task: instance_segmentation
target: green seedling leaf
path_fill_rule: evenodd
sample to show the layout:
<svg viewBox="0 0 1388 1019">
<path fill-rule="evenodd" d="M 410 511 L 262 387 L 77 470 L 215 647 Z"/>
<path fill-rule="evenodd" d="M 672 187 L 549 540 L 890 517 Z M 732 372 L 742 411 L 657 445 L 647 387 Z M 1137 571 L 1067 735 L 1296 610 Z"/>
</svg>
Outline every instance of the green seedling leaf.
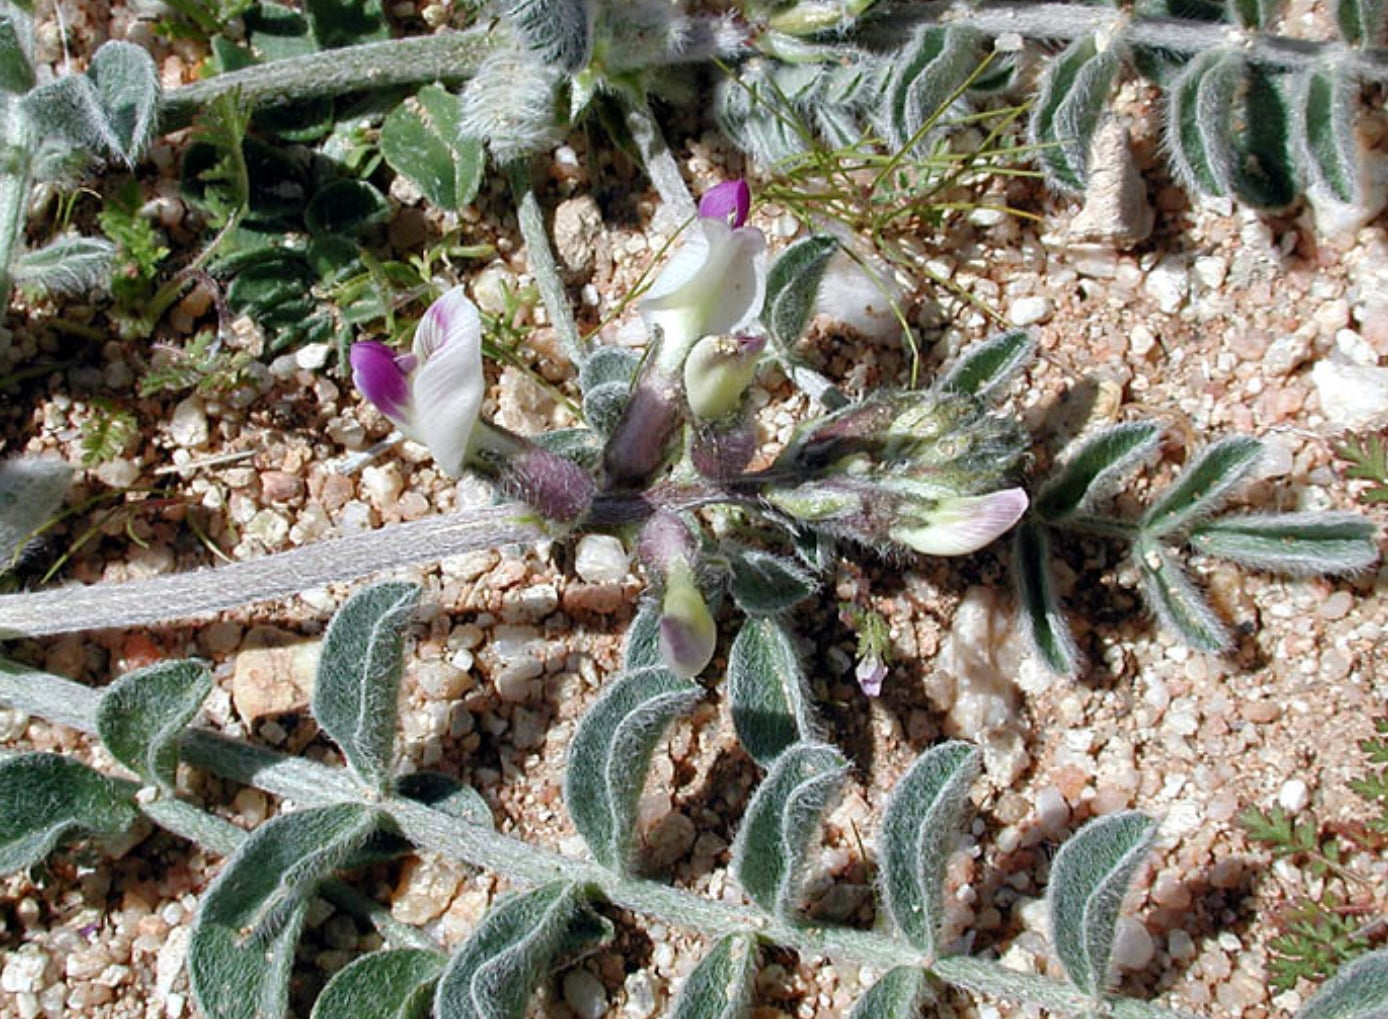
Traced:
<svg viewBox="0 0 1388 1019">
<path fill-rule="evenodd" d="M 1014 536 L 1013 557 L 1020 607 L 1033 646 L 1049 670 L 1059 676 L 1075 676 L 1079 671 L 1080 655 L 1056 594 L 1050 568 L 1050 541 L 1044 527 L 1027 517 L 1017 528 Z"/>
<path fill-rule="evenodd" d="M 1388 3 L 1383 0 L 1333 0 L 1332 8 L 1336 24 L 1343 39 L 1351 45 L 1366 49 L 1381 46 L 1388 35 Z"/>
<path fill-rule="evenodd" d="M 1206 554 L 1224 557 L 1250 568 L 1290 574 L 1298 576 L 1355 573 L 1368 569 L 1378 560 L 1377 529 L 1368 519 L 1352 513 L 1308 513 L 1260 515 L 1228 517 L 1198 525 L 1190 532 L 1189 539 L 1193 547 Z"/>
<path fill-rule="evenodd" d="M 980 63 L 979 33 L 959 26 L 942 27 L 928 25 L 918 28 L 905 48 L 894 57 L 892 71 L 886 85 L 881 126 L 884 135 L 896 150 L 917 146 L 943 117 L 948 106 Z"/>
<path fill-rule="evenodd" d="M 946 373 L 939 384 L 942 389 L 987 400 L 997 395 L 1003 386 L 1015 376 L 1033 357 L 1036 347 L 1036 338 L 1031 331 L 1019 329 L 997 335 L 969 348 Z"/>
<path fill-rule="evenodd" d="M 1052 864 L 1048 894 L 1052 944 L 1072 985 L 1097 1000 L 1107 989 L 1110 977 L 1110 961 L 1119 911 L 1133 875 L 1147 855 L 1156 826 L 1153 820 L 1137 812 L 1119 812 L 1093 820 L 1062 845 Z"/>
<path fill-rule="evenodd" d="M 161 91 L 158 72 L 149 53 L 141 46 L 119 41 L 108 41 L 98 49 L 86 71 L 100 99 L 108 127 L 108 144 L 115 155 L 132 167 L 153 135 Z"/>
<path fill-rule="evenodd" d="M 305 10 L 313 36 L 320 48 L 329 49 L 390 39 L 390 32 L 379 0 L 305 0 Z"/>
<path fill-rule="evenodd" d="M 807 742 L 786 749 L 777 757 L 766 779 L 757 789 L 747 809 L 733 849 L 733 872 L 750 898 L 767 913 L 789 923 L 798 920 L 802 888 L 812 839 L 818 834 L 822 816 L 838 792 L 849 768 L 839 750 L 826 744 Z"/>
<path fill-rule="evenodd" d="M 849 1019 L 918 1019 L 922 1008 L 930 996 L 930 989 L 925 969 L 899 965 L 883 974 L 858 1001 L 849 1015 Z"/>
<path fill-rule="evenodd" d="M 1042 487 L 1033 504 L 1037 517 L 1048 523 L 1060 523 L 1089 506 L 1109 492 L 1116 481 L 1155 453 L 1159 444 L 1160 430 L 1154 423 L 1143 421 L 1121 424 L 1101 432 L 1085 442 Z"/>
<path fill-rule="evenodd" d="M 334 616 L 325 636 L 311 707 L 318 724 L 342 749 L 351 768 L 362 781 L 380 793 L 387 792 L 391 777 L 405 626 L 419 597 L 418 585 L 388 581 L 370 587 L 352 596 Z"/>
<path fill-rule="evenodd" d="M 1199 591 L 1186 575 L 1172 555 L 1155 542 L 1141 541 L 1134 551 L 1143 584 L 1144 594 L 1162 623 L 1176 633 L 1193 649 L 1211 653 L 1221 652 L 1230 646 L 1231 641 L 1227 630 Z"/>
<path fill-rule="evenodd" d="M 741 1019 L 747 1014 L 755 984 L 758 955 L 754 939 L 747 935 L 728 935 L 718 941 L 701 960 L 683 985 L 670 1019 Z"/>
<path fill-rule="evenodd" d="M 1296 140 L 1299 162 L 1311 185 L 1323 188 L 1341 202 L 1351 205 L 1360 201 L 1363 192 L 1360 148 L 1354 122 L 1360 89 L 1357 83 L 1341 67 L 1311 68 L 1302 75 L 1296 90 Z"/>
<path fill-rule="evenodd" d="M 6 3 L 0 10 L 0 92 L 22 94 L 30 90 L 36 82 L 32 61 L 33 31 L 31 14 L 13 3 Z"/>
<path fill-rule="evenodd" d="M 345 179 L 334 181 L 315 191 L 304 211 L 304 223 L 312 233 L 357 236 L 367 229 L 384 221 L 389 216 L 389 207 L 384 197 L 375 187 L 364 181 Z"/>
<path fill-rule="evenodd" d="M 615 347 L 601 347 L 594 351 L 584 362 L 579 371 L 580 388 L 583 394 L 583 418 L 596 430 L 605 436 L 610 435 L 616 428 L 627 405 L 640 365 L 640 357 L 633 352 Z"/>
<path fill-rule="evenodd" d="M 54 515 L 61 504 L 71 482 L 73 471 L 65 462 L 52 458 L 22 457 L 0 462 L 0 575 L 12 569 L 33 537 Z"/>
<path fill-rule="evenodd" d="M 13 267 L 14 282 L 22 287 L 32 287 L 53 295 L 72 295 L 104 286 L 109 281 L 116 250 L 115 246 L 103 238 L 87 237 L 69 237 L 58 239 L 41 248 L 22 254 Z"/>
<path fill-rule="evenodd" d="M 796 242 L 786 249 L 768 271 L 766 295 L 761 320 L 772 340 L 785 351 L 798 340 L 808 324 L 823 276 L 830 260 L 839 248 L 839 240 L 828 234 L 816 234 Z"/>
<path fill-rule="evenodd" d="M 787 628 L 775 619 L 753 617 L 744 623 L 730 650 L 727 677 L 733 722 L 742 745 L 758 764 L 768 768 L 787 747 L 816 738 L 817 729 L 805 676 Z"/>
<path fill-rule="evenodd" d="M 430 202 L 444 209 L 459 210 L 473 201 L 480 185 L 485 162 L 484 147 L 480 141 L 461 136 L 459 99 L 440 86 L 430 85 L 392 111 L 385 119 L 380 132 L 381 153 L 390 167 L 416 185 Z"/>
<path fill-rule="evenodd" d="M 1121 64 L 1115 46 L 1107 45 L 1101 50 L 1096 36 L 1078 38 L 1050 62 L 1043 76 L 1030 124 L 1031 138 L 1049 182 L 1066 192 L 1082 194 L 1088 179 L 1088 160 L 1093 137 L 1109 105 L 1108 101 Z"/>
<path fill-rule="evenodd" d="M 792 560 L 753 548 L 737 547 L 730 550 L 729 557 L 732 573 L 731 591 L 735 602 L 744 613 L 755 616 L 778 614 L 788 610 L 812 595 L 820 586 L 815 577 Z"/>
<path fill-rule="evenodd" d="M 180 739 L 185 729 L 198 712 L 213 686 L 210 672 L 204 663 L 184 660 L 158 663 L 123 675 L 103 691 L 97 707 L 97 732 L 106 747 L 119 762 L 171 798 L 175 793 L 174 786 Z"/>
<path fill-rule="evenodd" d="M 501 9 L 516 31 L 526 48 L 550 64 L 569 74 L 579 71 L 589 62 L 593 16 L 587 0 L 502 0 Z"/>
<path fill-rule="evenodd" d="M 635 851 L 637 807 L 655 745 L 675 716 L 689 709 L 702 694 L 700 687 L 660 667 L 652 667 L 626 674 L 610 685 L 579 722 L 571 742 L 565 779 L 565 799 L 572 819 L 596 860 L 609 869 L 627 871 Z"/>
<path fill-rule="evenodd" d="M 133 798 L 139 787 L 133 783 L 109 778 L 70 758 L 40 753 L 27 753 L 0 760 L 0 874 L 14 873 L 43 861 L 63 839 L 80 832 L 103 834 L 125 831 L 141 817 Z"/>
<path fill-rule="evenodd" d="M 480 793 L 470 786 L 463 785 L 451 777 L 438 772 L 425 771 L 412 773 L 399 777 L 395 783 L 395 790 L 398 795 L 423 803 L 444 814 L 490 830 L 494 829 L 495 823 L 490 808 Z"/>
<path fill-rule="evenodd" d="M 1303 1006 L 1296 1014 L 1295 1019 L 1381 1019 L 1388 1014 L 1388 948 L 1369 953 L 1341 967 Z"/>
<path fill-rule="evenodd" d="M 203 896 L 189 946 L 188 967 L 190 985 L 199 1008 L 210 1019 L 280 1019 L 287 1014 L 289 982 L 296 943 L 317 885 L 347 863 L 379 827 L 379 816 L 373 809 L 354 804 L 340 804 L 278 816 L 254 831 L 229 860 Z"/>
<path fill-rule="evenodd" d="M 1208 446 L 1145 511 L 1139 522 L 1142 532 L 1148 536 L 1165 536 L 1188 526 L 1212 513 L 1257 464 L 1262 455 L 1262 445 L 1259 440 L 1246 436 L 1232 436 Z"/>
<path fill-rule="evenodd" d="M 439 953 L 416 949 L 380 950 L 358 958 L 336 973 L 320 993 L 314 1004 L 310 1019 L 427 1019 L 438 979 L 446 964 L 446 957 Z"/>
<path fill-rule="evenodd" d="M 980 755 L 974 747 L 957 740 L 934 746 L 923 754 L 895 785 L 884 812 L 880 837 L 881 881 L 887 911 L 899 931 L 930 959 L 939 952 L 939 937 L 945 918 L 945 872 L 971 803 L 968 790 L 979 773 Z"/>
<path fill-rule="evenodd" d="M 591 890 L 571 883 L 556 882 L 527 893 L 503 898 L 483 919 L 478 928 L 454 954 L 439 983 L 434 1004 L 437 1019 L 523 1019 L 527 1003 L 544 973 L 561 957 L 572 955 L 606 942 L 612 935 L 612 925 L 590 908 Z"/>
</svg>

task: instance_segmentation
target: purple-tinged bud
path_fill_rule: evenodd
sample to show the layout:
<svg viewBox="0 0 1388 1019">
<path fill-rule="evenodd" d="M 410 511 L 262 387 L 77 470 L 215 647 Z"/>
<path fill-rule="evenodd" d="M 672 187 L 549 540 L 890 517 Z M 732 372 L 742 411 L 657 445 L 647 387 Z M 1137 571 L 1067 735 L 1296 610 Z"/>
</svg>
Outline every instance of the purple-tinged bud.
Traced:
<svg viewBox="0 0 1388 1019">
<path fill-rule="evenodd" d="M 693 561 L 697 553 L 697 542 L 694 534 L 679 516 L 667 510 L 659 510 L 646 521 L 641 530 L 636 547 L 638 556 L 647 567 L 663 577 L 676 563 Z"/>
<path fill-rule="evenodd" d="M 766 342 L 765 336 L 739 336 L 706 336 L 696 343 L 684 363 L 685 392 L 692 415 L 697 420 L 709 421 L 724 418 L 740 408 L 746 390 L 755 377 Z"/>
<path fill-rule="evenodd" d="M 701 476 L 717 481 L 726 481 L 740 475 L 751 461 L 757 450 L 757 440 L 755 424 L 747 415 L 739 419 L 714 423 L 696 428 L 690 444 L 690 460 Z"/>
<path fill-rule="evenodd" d="M 888 668 L 882 660 L 875 656 L 868 656 L 859 660 L 855 669 L 855 677 L 864 694 L 869 697 L 876 697 L 880 695 L 883 682 L 888 674 Z"/>
<path fill-rule="evenodd" d="M 634 388 L 620 419 L 604 449 L 603 463 L 608 485 L 615 488 L 635 487 L 649 480 L 666 462 L 671 438 L 683 423 L 683 400 L 678 388 L 672 381 L 656 372 L 647 370 Z"/>
<path fill-rule="evenodd" d="M 659 653 L 665 665 L 679 678 L 690 679 L 702 672 L 712 659 L 716 646 L 717 632 L 715 623 L 700 591 L 688 561 L 682 559 L 673 563 L 665 578 L 658 642 Z"/>
<path fill-rule="evenodd" d="M 745 181 L 739 179 L 724 182 L 715 186 L 707 191 L 700 200 L 698 210 L 700 216 L 706 218 L 723 219 L 734 229 L 744 226 L 750 210 L 750 188 Z"/>
<path fill-rule="evenodd" d="M 589 473 L 575 463 L 553 452 L 536 446 L 530 448 L 504 465 L 498 476 L 497 483 L 502 490 L 534 507 L 547 520 L 563 523 L 576 522 L 587 514 L 597 489 Z"/>
<path fill-rule="evenodd" d="M 408 428 L 412 412 L 412 402 L 408 367 L 401 363 L 408 359 L 399 355 L 386 344 L 375 341 L 360 341 L 350 346 L 349 357 L 353 372 L 353 384 L 388 418 L 403 430 Z"/>
</svg>

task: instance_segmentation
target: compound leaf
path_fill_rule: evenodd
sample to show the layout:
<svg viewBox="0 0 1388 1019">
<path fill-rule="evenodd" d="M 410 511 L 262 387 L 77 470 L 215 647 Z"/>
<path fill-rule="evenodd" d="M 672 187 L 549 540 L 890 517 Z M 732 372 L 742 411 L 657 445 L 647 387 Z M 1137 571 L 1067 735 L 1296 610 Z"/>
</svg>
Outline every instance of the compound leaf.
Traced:
<svg viewBox="0 0 1388 1019">
<path fill-rule="evenodd" d="M 610 685 L 579 722 L 570 745 L 565 781 L 565 798 L 571 817 L 596 860 L 610 870 L 628 869 L 635 846 L 637 806 L 655 744 L 675 716 L 685 711 L 703 694 L 699 686 L 660 667 L 650 667 L 626 674 Z"/>
<path fill-rule="evenodd" d="M 1036 338 L 1029 330 L 1019 329 L 1006 332 L 970 347 L 947 371 L 940 383 L 941 388 L 987 400 L 996 394 L 1032 357 L 1036 348 Z"/>
<path fill-rule="evenodd" d="M 344 865 L 379 827 L 378 815 L 368 807 L 345 803 L 278 816 L 251 833 L 204 894 L 189 946 L 188 969 L 190 984 L 199 1007 L 209 1019 L 279 1019 L 287 1014 L 289 981 L 296 944 L 316 885 Z"/>
<path fill-rule="evenodd" d="M 143 47 L 122 41 L 108 41 L 99 48 L 90 63 L 87 75 L 95 89 L 106 124 L 104 139 L 114 155 L 132 167 L 154 133 L 161 90 L 158 72 L 150 55 Z"/>
<path fill-rule="evenodd" d="M 774 619 L 753 617 L 746 620 L 733 643 L 728 662 L 728 693 L 734 725 L 741 743 L 756 762 L 767 768 L 789 746 L 815 737 L 816 728 L 805 676 L 786 627 Z"/>
<path fill-rule="evenodd" d="M 1248 436 L 1231 436 L 1208 446 L 1186 467 L 1169 487 L 1149 506 L 1140 519 L 1139 526 L 1146 536 L 1166 535 L 1185 527 L 1213 512 L 1234 487 L 1238 485 L 1256 465 L 1262 455 L 1261 441 Z"/>
<path fill-rule="evenodd" d="M 1038 157 L 1050 182 L 1067 192 L 1078 193 L 1083 191 L 1088 178 L 1088 160 L 1093 136 L 1108 106 L 1108 99 L 1120 66 L 1118 55 L 1112 44 L 1100 50 L 1097 38 L 1089 36 L 1077 39 L 1049 63 L 1041 82 L 1030 125 L 1032 140 L 1038 147 Z"/>
<path fill-rule="evenodd" d="M 98 703 L 96 718 L 98 734 L 106 747 L 118 761 L 169 796 L 173 796 L 180 738 L 185 728 L 197 713 L 213 686 L 210 673 L 205 664 L 195 661 L 172 661 L 154 664 L 122 676 L 104 690 Z"/>
<path fill-rule="evenodd" d="M 141 816 L 133 799 L 138 787 L 133 783 L 109 778 L 70 758 L 42 753 L 27 753 L 0 760 L 0 874 L 9 874 L 41 862 L 66 837 L 77 832 L 114 833 L 128 829 Z"/>
<path fill-rule="evenodd" d="M 850 1014 L 848 1019 L 918 1019 L 922 1007 L 928 998 L 930 989 L 925 970 L 917 967 L 899 966 L 885 972 L 858 1001 Z"/>
<path fill-rule="evenodd" d="M 459 210 L 473 201 L 480 185 L 485 162 L 484 146 L 479 140 L 462 137 L 460 122 L 461 111 L 458 98 L 440 86 L 429 85 L 419 91 L 414 98 L 399 105 L 387 116 L 381 128 L 380 141 L 382 155 L 391 168 L 414 183 L 430 202 L 443 209 Z"/>
<path fill-rule="evenodd" d="M 1171 554 L 1155 542 L 1141 541 L 1134 550 L 1146 598 L 1163 624 L 1174 631 L 1193 649 L 1211 653 L 1223 651 L 1230 645 L 1230 638 L 1225 627 Z"/>
<path fill-rule="evenodd" d="M 754 939 L 747 935 L 728 935 L 721 939 L 700 961 L 685 983 L 676 1002 L 671 1019 L 742 1019 L 750 1004 L 757 971 L 757 951 Z"/>
<path fill-rule="evenodd" d="M 799 339 L 810 319 L 820 285 L 830 260 L 839 248 L 839 241 L 829 234 L 816 234 L 796 242 L 786 249 L 768 271 L 766 294 L 761 320 L 772 340 L 785 350 Z"/>
<path fill-rule="evenodd" d="M 950 741 L 927 750 L 897 782 L 884 811 L 880 840 L 881 878 L 885 904 L 892 921 L 912 945 L 931 958 L 939 951 L 938 937 L 944 922 L 945 871 L 970 804 L 969 789 L 979 772 L 980 756 L 976 749 L 961 741 Z"/>
<path fill-rule="evenodd" d="M 357 776 L 378 792 L 386 792 L 391 773 L 405 625 L 419 597 L 418 585 L 388 581 L 367 588 L 352 596 L 335 614 L 326 633 L 312 700 L 312 711 L 317 722 L 340 747 Z"/>
<path fill-rule="evenodd" d="M 358 958 L 336 973 L 317 997 L 311 1013 L 311 1019 L 427 1019 L 436 983 L 446 964 L 446 957 L 436 952 L 417 949 L 380 950 Z"/>
<path fill-rule="evenodd" d="M 1060 523 L 1085 508 L 1108 492 L 1113 482 L 1153 454 L 1158 446 L 1160 430 L 1154 423 L 1144 421 L 1121 424 L 1101 432 L 1085 442 L 1042 487 L 1034 502 L 1035 512 L 1046 523 Z"/>
<path fill-rule="evenodd" d="M 1048 896 L 1052 943 L 1072 985 L 1097 999 L 1108 987 L 1111 955 L 1119 911 L 1133 874 L 1147 854 L 1156 825 L 1152 819 L 1132 811 L 1107 815 L 1090 822 L 1063 844 L 1052 863 Z"/>
<path fill-rule="evenodd" d="M 757 616 L 774 615 L 784 612 L 812 595 L 820 586 L 814 576 L 790 559 L 753 548 L 739 546 L 728 550 L 732 573 L 731 591 L 735 602 L 744 613 Z"/>
<path fill-rule="evenodd" d="M 1227 517 L 1197 525 L 1190 533 L 1189 540 L 1196 549 L 1206 554 L 1227 558 L 1247 567 L 1297 575 L 1356 573 L 1369 568 L 1378 560 L 1377 529 L 1369 520 L 1355 513 L 1308 513 L 1256 515 Z"/>
<path fill-rule="evenodd" d="M 72 478 L 73 470 L 64 461 L 53 458 L 22 457 L 0 462 L 0 574 L 7 572 L 21 556 L 33 535 L 48 522 L 61 504 Z"/>
<path fill-rule="evenodd" d="M 1303 1006 L 1296 1014 L 1295 1019 L 1379 1019 L 1388 1014 L 1388 948 L 1369 953 L 1342 966 Z"/>
<path fill-rule="evenodd" d="M 822 816 L 847 775 L 848 764 L 836 748 L 822 743 L 804 742 L 782 751 L 748 806 L 734 846 L 732 870 L 749 897 L 766 912 L 790 923 L 796 920 L 800 905 L 800 895 L 812 837 L 817 834 Z"/>
<path fill-rule="evenodd" d="M 1059 676 L 1073 676 L 1079 671 L 1080 655 L 1056 594 L 1050 569 L 1050 541 L 1044 528 L 1028 517 L 1022 521 L 1014 536 L 1013 559 L 1018 588 L 1020 607 L 1033 645 L 1048 669 Z"/>
<path fill-rule="evenodd" d="M 483 919 L 477 929 L 453 955 L 438 984 L 433 1008 L 439 1019 L 522 1019 L 529 999 L 544 972 L 559 958 L 599 945 L 611 937 L 612 925 L 589 907 L 590 889 L 572 883 L 556 882 L 526 893 L 503 898 Z"/>
</svg>

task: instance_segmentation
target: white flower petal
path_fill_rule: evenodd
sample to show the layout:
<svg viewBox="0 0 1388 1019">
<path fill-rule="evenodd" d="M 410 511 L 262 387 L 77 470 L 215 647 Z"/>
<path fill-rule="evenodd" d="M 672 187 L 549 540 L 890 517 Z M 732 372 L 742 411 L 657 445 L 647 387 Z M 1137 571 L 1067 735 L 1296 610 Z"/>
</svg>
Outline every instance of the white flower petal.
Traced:
<svg viewBox="0 0 1388 1019">
<path fill-rule="evenodd" d="M 423 361 L 412 378 L 414 405 L 414 437 L 427 445 L 439 466 L 452 477 L 461 475 L 482 403 L 485 389 L 481 350 L 481 320 L 477 309 L 462 293 L 461 288 L 455 288 L 438 300 L 429 310 L 416 333 L 414 350 Z"/>
<path fill-rule="evenodd" d="M 983 548 L 1011 528 L 1020 518 L 1028 506 L 1028 497 L 1023 489 L 1012 488 L 985 495 L 942 500 L 918 526 L 900 526 L 892 529 L 889 536 L 923 554 L 948 556 L 968 554 Z"/>
</svg>

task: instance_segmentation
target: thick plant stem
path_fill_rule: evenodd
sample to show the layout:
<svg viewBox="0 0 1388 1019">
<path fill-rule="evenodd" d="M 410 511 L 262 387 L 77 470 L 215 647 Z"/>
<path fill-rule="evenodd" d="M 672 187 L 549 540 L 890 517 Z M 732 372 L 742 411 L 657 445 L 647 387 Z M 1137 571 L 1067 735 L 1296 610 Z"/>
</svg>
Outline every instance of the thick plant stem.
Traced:
<svg viewBox="0 0 1388 1019">
<path fill-rule="evenodd" d="M 1078 1016 L 1095 1010 L 1096 1004 L 1078 991 L 1048 979 L 1007 969 L 996 962 L 978 958 L 946 958 L 932 962 L 906 942 L 878 932 L 784 923 L 752 907 L 712 899 L 649 880 L 619 874 L 588 861 L 566 857 L 459 819 L 412 800 L 391 796 L 378 804 L 414 845 L 481 867 L 528 886 L 559 880 L 593 884 L 612 903 L 713 937 L 752 932 L 770 942 L 789 947 L 809 958 L 829 957 L 841 963 L 870 966 L 880 971 L 899 965 L 930 967 L 942 979 L 1003 1000 L 1034 1003 Z M 183 735 L 182 759 L 192 765 L 309 807 L 360 801 L 364 793 L 344 771 L 194 729 Z M 0 700 L 31 714 L 42 715 L 89 733 L 94 732 L 98 692 L 60 677 L 0 661 Z M 1182 1013 L 1143 1001 L 1115 998 L 1098 1009 L 1123 1019 L 1178 1019 Z"/>
<path fill-rule="evenodd" d="M 0 636 L 37 636 L 90 629 L 159 624 L 257 602 L 292 596 L 302 591 L 332 583 L 349 581 L 398 567 L 421 564 L 483 548 L 538 541 L 547 535 L 532 510 L 517 503 L 477 510 L 462 511 L 358 533 L 235 564 L 119 584 L 102 584 L 0 596 Z"/>
<path fill-rule="evenodd" d="M 649 178 L 659 194 L 671 219 L 681 224 L 693 218 L 696 212 L 696 205 L 663 136 L 648 106 L 629 106 L 625 117 L 627 126 L 636 145 Z"/>
<path fill-rule="evenodd" d="M 166 131 L 188 126 L 196 114 L 219 96 L 235 92 L 244 104 L 256 108 L 288 104 L 303 99 L 398 86 L 420 86 L 437 81 L 451 84 L 471 78 L 486 57 L 511 43 L 509 34 L 501 23 L 491 22 L 465 31 L 396 39 L 340 48 L 248 67 L 167 91 L 160 104 L 161 128 Z"/>
<path fill-rule="evenodd" d="M 506 171 L 516 207 L 520 231 L 525 242 L 529 266 L 535 277 L 542 301 L 566 355 L 575 368 L 582 365 L 587 355 L 587 348 L 579 332 L 568 296 L 556 262 L 544 216 L 533 186 L 529 159 L 518 159 L 507 165 Z"/>
<path fill-rule="evenodd" d="M 31 154 L 33 145 L 29 122 L 16 97 L 0 94 L 0 311 L 7 308 L 12 285 L 11 267 L 17 258 L 22 240 L 29 197 L 32 185 Z"/>
</svg>

